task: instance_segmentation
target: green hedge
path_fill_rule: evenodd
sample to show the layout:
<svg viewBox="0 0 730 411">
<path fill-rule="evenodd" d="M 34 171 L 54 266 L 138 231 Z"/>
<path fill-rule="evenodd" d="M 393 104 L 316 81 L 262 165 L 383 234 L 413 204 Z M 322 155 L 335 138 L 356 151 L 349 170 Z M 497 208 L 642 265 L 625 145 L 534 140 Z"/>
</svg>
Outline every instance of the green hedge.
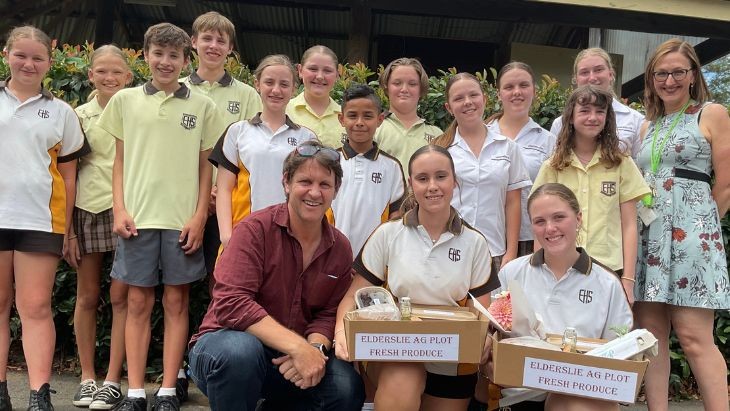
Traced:
<svg viewBox="0 0 730 411">
<path fill-rule="evenodd" d="M 43 84 L 54 93 L 74 106 L 86 101 L 92 89 L 87 76 L 90 52 L 94 50 L 91 44 L 80 46 L 64 45 L 53 50 L 53 64 Z M 72 329 L 75 298 L 76 274 L 63 262 L 57 273 L 53 301 L 54 316 L 58 332 L 57 345 L 61 358 L 75 358 L 75 344 Z M 561 113 L 570 89 L 564 88 L 553 78 L 548 75 L 542 75 L 537 86 L 537 97 L 530 115 L 541 125 L 548 128 L 553 119 Z M 452 120 L 444 108 L 444 93 L 446 82 L 457 70 L 453 68 L 447 71 L 440 71 L 429 79 L 429 91 L 419 106 L 419 114 L 430 123 L 445 129 Z M 339 69 L 340 77 L 332 93 L 333 98 L 339 101 L 344 90 L 352 83 L 367 83 L 374 87 L 387 106 L 387 97 L 377 82 L 377 74 L 384 70 L 382 65 L 375 71 L 361 63 L 341 65 Z M 686 359 L 674 337 L 671 344 L 672 370 L 671 382 L 673 395 L 683 396 L 696 390 Z M 101 296 L 98 314 L 97 365 L 103 367 L 109 354 L 111 308 L 108 293 Z M 156 304 L 152 318 L 152 340 L 147 368 L 149 376 L 158 376 L 162 368 L 161 361 L 163 326 L 161 304 Z M 207 282 L 202 282 L 192 286 L 190 303 L 191 330 L 195 330 L 205 312 L 209 299 Z M 499 109 L 495 84 L 496 71 L 491 69 L 474 73 L 481 83 L 488 97 L 486 110 L 488 116 Z M 730 315 L 726 311 L 716 313 L 716 340 L 726 358 L 730 358 Z M 134 75 L 134 85 L 142 84 L 149 76 L 149 68 L 143 60 L 141 51 L 126 49 L 128 61 Z M 234 77 L 253 86 L 253 76 L 250 69 L 234 56 L 228 59 L 226 67 Z M 11 331 L 14 341 L 19 338 L 20 324 L 16 315 L 11 320 Z M 5 60 L 0 56 L 0 78 L 7 78 L 9 71 Z M 730 220 L 726 218 L 722 220 L 725 242 L 730 236 Z M 101 284 L 108 290 L 109 280 L 107 275 Z M 108 260 L 105 271 L 109 269 Z"/>
</svg>

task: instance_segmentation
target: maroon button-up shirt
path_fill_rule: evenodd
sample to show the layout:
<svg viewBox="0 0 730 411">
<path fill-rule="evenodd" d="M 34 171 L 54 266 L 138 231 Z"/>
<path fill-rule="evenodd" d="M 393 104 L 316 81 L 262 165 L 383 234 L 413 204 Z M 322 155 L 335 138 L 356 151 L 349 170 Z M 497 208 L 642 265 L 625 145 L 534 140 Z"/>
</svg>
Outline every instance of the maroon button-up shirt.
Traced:
<svg viewBox="0 0 730 411">
<path fill-rule="evenodd" d="M 337 307 L 351 283 L 352 252 L 347 238 L 323 219 L 321 241 L 309 266 L 303 271 L 303 255 L 301 246 L 291 233 L 287 204 L 283 203 L 266 208 L 253 213 L 235 227 L 228 246 L 219 258 L 215 270 L 215 285 L 212 292 L 212 300 L 198 332 L 191 340 L 191 346 L 202 334 L 220 329 L 245 330 L 268 315 L 284 326 L 305 337 L 312 333 L 319 333 L 332 340 Z"/>
</svg>

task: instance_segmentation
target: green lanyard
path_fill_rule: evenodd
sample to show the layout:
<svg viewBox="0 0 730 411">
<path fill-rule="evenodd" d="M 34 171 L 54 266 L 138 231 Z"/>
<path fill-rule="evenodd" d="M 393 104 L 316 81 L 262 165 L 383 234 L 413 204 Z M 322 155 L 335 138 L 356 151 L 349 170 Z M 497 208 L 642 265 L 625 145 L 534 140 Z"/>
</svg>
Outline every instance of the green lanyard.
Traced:
<svg viewBox="0 0 730 411">
<path fill-rule="evenodd" d="M 661 127 L 658 125 L 663 121 L 663 117 L 658 118 L 655 123 L 655 129 L 652 137 L 652 141 L 650 163 L 650 167 L 653 181 L 661 161 L 661 156 L 668 141 L 669 136 L 671 135 L 685 111 L 689 107 L 690 101 L 687 102 L 676 115 L 669 128 L 661 140 L 659 149 L 656 146 L 657 138 Z M 653 199 L 655 192 L 654 181 L 651 188 L 652 193 L 645 196 L 642 199 L 643 204 L 648 207 L 653 207 Z"/>
<path fill-rule="evenodd" d="M 688 101 L 677 114 L 671 124 L 669 129 L 662 139 L 658 151 L 656 148 L 657 137 L 660 129 L 659 125 L 663 119 L 661 116 L 656 122 L 656 126 L 652 136 L 652 140 L 650 164 L 651 172 L 656 173 L 661 162 L 661 155 L 668 141 L 668 139 L 677 125 L 685 110 L 689 107 L 690 101 Z"/>
</svg>

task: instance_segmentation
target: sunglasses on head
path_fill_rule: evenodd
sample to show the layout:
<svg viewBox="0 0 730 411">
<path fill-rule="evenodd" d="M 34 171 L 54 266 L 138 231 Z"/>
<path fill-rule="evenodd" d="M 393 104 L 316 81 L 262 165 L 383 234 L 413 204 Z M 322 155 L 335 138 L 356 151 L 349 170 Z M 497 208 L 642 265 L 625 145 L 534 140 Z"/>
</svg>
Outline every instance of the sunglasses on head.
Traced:
<svg viewBox="0 0 730 411">
<path fill-rule="evenodd" d="M 296 147 L 296 151 L 300 156 L 305 157 L 312 157 L 321 152 L 323 156 L 328 159 L 334 161 L 339 161 L 340 157 L 339 152 L 331 148 L 311 145 L 301 145 Z"/>
</svg>

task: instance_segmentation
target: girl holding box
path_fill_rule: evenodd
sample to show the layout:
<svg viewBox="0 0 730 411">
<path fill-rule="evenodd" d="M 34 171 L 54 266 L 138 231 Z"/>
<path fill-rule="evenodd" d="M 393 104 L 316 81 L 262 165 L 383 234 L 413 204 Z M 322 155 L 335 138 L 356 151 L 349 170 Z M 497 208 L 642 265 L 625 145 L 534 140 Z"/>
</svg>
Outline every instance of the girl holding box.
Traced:
<svg viewBox="0 0 730 411">
<path fill-rule="evenodd" d="M 386 284 L 396 298 L 409 297 L 414 304 L 460 306 L 466 305 L 468 293 L 476 297 L 483 306 L 489 306 L 489 293 L 499 286 L 496 277 L 491 275 L 489 248 L 486 239 L 476 230 L 466 224 L 450 204 L 454 191 L 457 186 L 453 161 L 448 151 L 441 147 L 428 145 L 416 150 L 408 164 L 412 194 L 404 204 L 405 213 L 402 219 L 390 221 L 379 226 L 367 241 L 354 263 L 355 276 L 352 284 L 339 306 L 335 328 L 335 352 L 338 358 L 347 360 L 348 354 L 343 319 L 346 313 L 355 309 L 354 292 L 365 286 Z M 371 362 L 367 364 L 366 376 L 377 386 L 375 397 L 375 409 L 394 410 L 466 410 L 477 380 L 477 366 L 450 363 Z"/>
</svg>

